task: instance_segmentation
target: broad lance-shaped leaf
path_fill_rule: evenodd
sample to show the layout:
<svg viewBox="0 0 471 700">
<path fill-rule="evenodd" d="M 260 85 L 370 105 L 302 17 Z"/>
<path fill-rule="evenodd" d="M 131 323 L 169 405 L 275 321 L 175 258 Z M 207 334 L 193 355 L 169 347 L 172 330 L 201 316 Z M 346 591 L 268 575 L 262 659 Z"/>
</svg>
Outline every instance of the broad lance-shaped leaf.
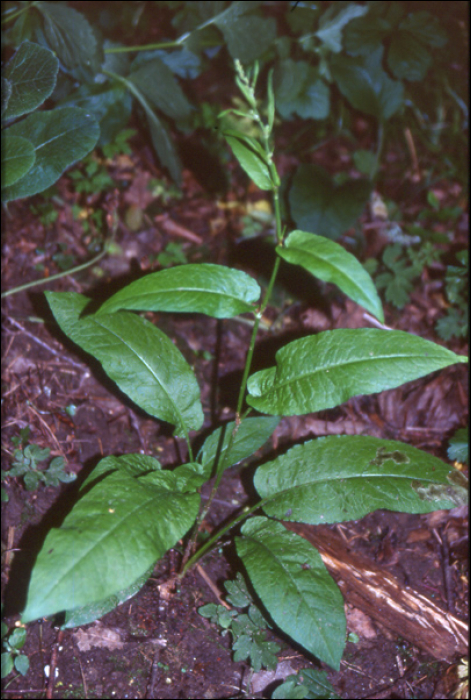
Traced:
<svg viewBox="0 0 471 700">
<path fill-rule="evenodd" d="M 458 362 L 466 362 L 467 358 L 456 354 L 441 346 L 406 332 L 374 329 L 345 329 L 323 332 L 288 344 L 276 353 L 277 366 L 257 372 L 249 378 L 247 403 L 261 412 L 276 415 L 299 415 L 335 407 L 354 396 L 374 393 L 393 388 Z"/>
<path fill-rule="evenodd" d="M 190 429 L 199 430 L 204 420 L 199 394 L 199 388 L 192 370 L 179 351 L 168 337 L 152 324 L 136 315 L 126 312 L 96 316 L 79 317 L 90 300 L 85 296 L 73 293 L 58 293 L 46 292 L 47 298 L 56 319 L 63 331 L 83 349 L 98 359 L 106 372 L 133 401 L 149 414 L 175 425 L 177 435 L 185 437 Z"/>
<path fill-rule="evenodd" d="M 70 610 L 101 601 L 130 586 L 173 546 L 190 528 L 198 513 L 200 498 L 197 493 L 183 493 L 172 489 L 172 472 L 155 472 L 161 476 L 167 474 L 169 485 L 162 479 L 159 487 L 145 478 L 137 480 L 122 470 L 109 475 L 97 484 L 76 504 L 59 529 L 52 529 L 47 536 L 34 566 L 23 621 L 29 621 L 65 610 Z"/>
<path fill-rule="evenodd" d="M 253 483 L 261 497 L 270 499 L 263 509 L 267 515 L 280 519 L 314 524 L 339 522 L 358 519 L 378 508 L 413 513 L 426 513 L 440 509 L 449 509 L 462 504 L 468 496 L 460 473 L 436 457 L 401 442 L 365 436 L 329 436 L 297 445 L 281 456 L 258 467 Z"/>
<path fill-rule="evenodd" d="M 225 464 L 225 468 L 228 468 L 244 459 L 249 457 L 265 443 L 271 435 L 280 421 L 279 417 L 264 417 L 247 418 L 243 420 L 233 441 L 229 459 Z M 217 429 L 207 437 L 198 455 L 198 459 L 201 460 L 202 472 L 209 480 L 212 474 L 215 459 L 219 454 L 218 465 L 218 472 L 225 461 L 227 449 L 235 423 L 232 421 Z M 224 429 L 224 436 L 220 435 Z"/>
<path fill-rule="evenodd" d="M 276 248 L 276 252 L 285 260 L 290 263 L 299 265 L 316 277 L 326 282 L 334 283 L 348 296 L 354 301 L 369 311 L 384 324 L 384 318 L 382 305 L 374 284 L 370 276 L 356 258 L 345 250 L 342 246 L 324 237 L 295 229 L 288 237 L 283 245 Z"/>
<path fill-rule="evenodd" d="M 254 312 L 253 303 L 260 298 L 260 288 L 256 281 L 244 272 L 219 265 L 202 263 L 183 265 L 150 274 L 132 283 L 114 295 L 101 306 L 98 315 L 122 309 L 194 313 L 199 312 L 218 318 L 229 318 L 245 312 Z"/>
<path fill-rule="evenodd" d="M 261 517 L 254 517 L 244 524 L 241 538 L 236 538 L 237 551 L 247 569 L 254 588 L 276 624 L 294 640 L 321 660 L 338 670 L 345 643 L 346 623 L 342 596 L 336 584 L 328 573 L 318 551 L 303 538 L 287 530 L 280 524 Z"/>
</svg>

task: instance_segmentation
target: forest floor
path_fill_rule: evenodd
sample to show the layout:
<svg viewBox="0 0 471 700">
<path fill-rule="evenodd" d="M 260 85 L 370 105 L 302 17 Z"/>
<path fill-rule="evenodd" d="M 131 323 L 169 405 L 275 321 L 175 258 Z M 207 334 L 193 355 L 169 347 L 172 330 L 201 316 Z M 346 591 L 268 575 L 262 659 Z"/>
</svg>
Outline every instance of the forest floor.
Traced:
<svg viewBox="0 0 471 700">
<path fill-rule="evenodd" d="M 141 135 L 131 139 L 132 154 L 118 156 L 103 164 L 116 186 L 99 193 L 81 194 L 67 173 L 57 182 L 54 200 L 37 197 L 9 204 L 5 218 L 2 271 L 3 289 L 50 276 L 92 257 L 100 234 L 91 214 L 99 210 L 119 218 L 113 251 L 87 270 L 5 298 L 2 315 L 3 343 L 3 470 L 9 470 L 20 431 L 29 428 L 28 442 L 50 450 L 50 457 L 62 456 L 78 478 L 75 483 L 26 491 L 23 480 L 6 476 L 4 486 L 9 498 L 2 511 L 2 578 L 5 621 L 12 631 L 24 604 L 31 564 L 47 530 L 61 521 L 77 494 L 77 485 L 103 456 L 138 452 L 156 455 L 164 467 L 179 463 L 179 447 L 169 428 L 141 413 L 115 389 L 103 372 L 58 332 L 44 298 L 43 290 L 76 291 L 97 298 L 147 273 L 178 262 L 213 262 L 235 266 L 263 279 L 264 250 L 256 247 L 260 239 L 244 237 L 242 219 L 265 195 L 246 186 L 246 179 L 230 161 L 231 186 L 226 193 L 215 192 L 204 176 L 186 165 L 181 197 L 176 195 Z M 170 600 L 161 599 L 159 587 L 179 563 L 178 548 L 163 558 L 139 593 L 99 621 L 83 628 L 60 630 L 55 619 L 29 623 L 23 652 L 31 663 L 26 677 L 14 671 L 4 681 L 5 698 L 191 698 L 270 697 L 276 685 L 299 669 L 323 668 L 338 695 L 344 698 L 447 698 L 456 690 L 459 654 L 443 661 L 349 603 L 348 587 L 345 591 L 349 638 L 339 672 L 333 671 L 270 630 L 267 637 L 281 645 L 277 670 L 252 673 L 249 664 L 232 661 L 231 639 L 198 614 L 198 607 L 224 597 L 223 581 L 234 578 L 239 568 L 230 545 L 203 558 L 200 568 L 190 572 Z M 345 433 L 366 434 L 401 440 L 451 463 L 447 455 L 448 442 L 457 429 L 467 426 L 467 366 L 459 365 L 379 395 L 356 398 L 329 412 L 282 420 L 267 449 L 278 454 L 290 444 L 321 435 Z M 419 516 L 380 511 L 341 526 L 343 535 L 366 558 L 458 618 L 467 618 L 466 514 L 461 511 Z M 146 314 L 170 335 L 197 372 L 206 419 L 205 426 L 233 418 L 235 385 L 243 367 L 251 328 L 236 318 L 222 322 L 197 316 L 168 317 Z M 328 329 L 372 327 L 362 309 L 325 285 L 318 289 L 300 290 L 288 276 L 278 284 L 261 333 L 255 365 L 275 348 L 274 336 L 283 340 Z M 458 182 L 436 179 L 432 187 L 441 207 L 462 207 L 464 213 L 451 221 L 428 221 L 428 226 L 441 233 L 453 228 L 453 242 L 443 248 L 442 262 L 424 268 L 403 310 L 385 303 L 385 324 L 443 344 L 434 327 L 444 310 L 445 260 L 452 264 L 455 252 L 467 247 L 466 193 Z M 398 203 L 403 216 L 412 222 L 427 205 L 427 154 L 418 153 L 422 177 L 413 172 L 404 140 L 386 154 L 381 195 Z M 227 470 L 208 527 L 210 531 L 251 500 L 250 464 Z M 317 149 L 312 159 L 333 173 L 353 170 L 350 145 L 338 138 Z M 385 243 L 369 211 L 358 222 L 363 235 L 361 259 L 378 258 Z M 279 157 L 281 176 L 298 165 L 295 156 Z M 445 344 L 454 351 L 466 355 L 468 341 L 454 338 Z M 279 135 L 278 152 L 284 153 L 293 125 Z M 44 217 L 53 208 L 58 218 L 48 223 Z M 188 153 L 199 144 L 187 138 Z M 156 193 L 156 180 L 164 184 L 164 192 Z"/>
</svg>

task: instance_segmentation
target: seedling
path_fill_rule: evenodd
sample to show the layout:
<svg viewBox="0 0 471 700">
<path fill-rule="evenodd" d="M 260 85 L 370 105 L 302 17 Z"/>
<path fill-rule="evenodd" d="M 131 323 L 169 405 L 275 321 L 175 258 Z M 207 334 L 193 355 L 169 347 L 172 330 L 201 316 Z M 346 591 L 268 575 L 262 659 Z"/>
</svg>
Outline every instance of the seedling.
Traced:
<svg viewBox="0 0 471 700">
<path fill-rule="evenodd" d="M 266 629 L 271 626 L 252 599 L 243 578 L 239 572 L 235 581 L 228 581 L 224 584 L 228 593 L 227 600 L 234 607 L 229 609 L 221 605 L 210 604 L 200 607 L 198 611 L 200 615 L 209 619 L 223 629 L 223 634 L 230 630 L 232 637 L 232 649 L 234 653 L 233 660 L 237 662 L 249 659 L 251 666 L 256 673 L 263 667 L 275 670 L 278 661 L 276 655 L 281 650 L 277 643 L 266 641 Z M 234 608 L 246 609 L 248 613 L 242 613 Z"/>
<path fill-rule="evenodd" d="M 26 641 L 27 632 L 25 628 L 15 628 L 10 635 L 6 624 L 2 622 L 2 642 L 3 650 L 1 660 L 1 677 L 4 678 L 9 675 L 11 671 L 15 668 L 21 675 L 25 676 L 29 668 L 29 658 L 20 651 L 24 645 Z"/>
<path fill-rule="evenodd" d="M 92 312 L 89 298 L 77 293 L 45 293 L 61 331 L 102 363 L 104 370 L 139 407 L 156 418 L 172 424 L 186 446 L 188 461 L 172 470 L 163 469 L 155 457 L 135 453 L 102 459 L 80 487 L 81 497 L 59 528 L 50 531 L 34 564 L 23 623 L 66 610 L 68 625 L 89 622 L 134 594 L 151 574 L 155 563 L 191 529 L 176 580 L 165 583 L 169 588 L 226 535 L 241 526 L 235 537 L 236 550 L 271 622 L 313 655 L 338 670 L 345 643 L 346 623 L 342 596 L 315 547 L 283 525 L 283 520 L 315 524 L 355 520 L 379 508 L 416 513 L 452 508 L 467 498 L 462 475 L 444 462 L 404 443 L 365 436 L 334 436 L 308 440 L 256 468 L 253 483 L 262 500 L 246 507 L 198 547 L 198 535 L 227 468 L 252 455 L 270 438 L 282 415 L 301 415 L 334 407 L 354 396 L 390 389 L 467 359 L 420 337 L 400 331 L 363 328 L 327 331 L 292 341 L 277 351 L 275 366 L 251 374 L 258 330 L 283 260 L 335 285 L 383 323 L 383 309 L 372 280 L 359 262 L 334 241 L 299 229 L 288 234 L 281 222 L 279 195 L 280 180 L 273 158 L 271 137 L 275 112 L 271 73 L 268 79 L 267 123 L 261 117 L 255 95 L 258 64 L 247 75 L 237 62 L 236 82 L 247 104 L 242 115 L 252 119 L 258 138 L 232 130 L 222 131 L 236 158 L 255 184 L 273 195 L 276 225 L 275 242 L 276 262 L 263 299 L 257 281 L 243 271 L 209 263 L 185 264 L 152 273 L 125 287 Z M 233 421 L 214 428 L 195 455 L 192 432 L 202 428 L 204 417 L 196 375 L 175 345 L 159 328 L 132 311 L 202 313 L 219 320 L 247 313 L 254 322 Z M 213 477 L 213 485 L 207 503 L 201 504 L 200 487 Z"/>
<path fill-rule="evenodd" d="M 71 472 L 64 472 L 65 462 L 64 458 L 59 456 L 52 459 L 47 469 L 43 471 L 38 468 L 38 463 L 45 461 L 50 456 L 50 448 L 41 449 L 38 445 L 32 444 L 27 444 L 24 449 L 17 449 L 14 453 L 14 461 L 10 470 L 6 471 L 2 471 L 2 481 L 9 477 L 22 476 L 27 490 L 31 491 L 37 489 L 41 481 L 47 486 L 52 486 L 57 487 L 61 482 L 66 483 L 70 483 L 76 479 L 76 474 Z"/>
</svg>

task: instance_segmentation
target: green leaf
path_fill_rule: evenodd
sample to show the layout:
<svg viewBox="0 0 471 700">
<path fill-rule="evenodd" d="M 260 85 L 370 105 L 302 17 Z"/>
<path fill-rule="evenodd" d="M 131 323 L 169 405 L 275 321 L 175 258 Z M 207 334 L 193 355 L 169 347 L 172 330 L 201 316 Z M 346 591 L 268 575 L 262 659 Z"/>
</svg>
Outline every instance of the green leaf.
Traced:
<svg viewBox="0 0 471 700">
<path fill-rule="evenodd" d="M 360 59 L 343 56 L 334 56 L 329 64 L 334 79 L 343 95 L 347 98 L 354 108 L 372 116 L 381 121 L 387 120 L 395 114 L 403 104 L 403 97 L 404 89 L 401 82 L 391 80 L 382 68 L 383 47 L 381 45 L 377 50 Z"/>
<path fill-rule="evenodd" d="M 123 471 L 128 475 L 134 477 L 142 476 L 160 470 L 161 466 L 157 459 L 148 455 L 134 454 L 126 454 L 118 457 L 110 456 L 102 459 L 80 486 L 80 491 L 83 491 L 99 478 L 114 471 Z"/>
<path fill-rule="evenodd" d="M 18 136 L 10 136 L 8 130 L 2 132 L 1 141 L 1 149 L 2 155 L 1 159 L 2 171 L 2 187 L 6 187 L 12 185 L 26 175 L 33 165 L 36 158 L 35 148 L 29 140 Z"/>
<path fill-rule="evenodd" d="M 328 680 L 326 671 L 314 668 L 305 668 L 299 670 L 296 677 L 305 689 L 306 689 L 307 693 L 305 697 L 311 700 L 328 698 L 331 700 L 342 700 L 340 696 L 336 694 L 332 685 Z M 278 697 L 282 698 L 284 696 L 280 695 Z M 272 696 L 274 699 L 275 695 Z"/>
<path fill-rule="evenodd" d="M 321 660 L 338 670 L 345 643 L 346 623 L 341 593 L 326 569 L 319 554 L 305 539 L 287 530 L 280 524 L 261 517 L 254 517 L 244 524 L 241 537 L 236 538 L 236 548 L 250 576 L 251 581 L 257 593 L 276 624 L 296 642 Z"/>
<path fill-rule="evenodd" d="M 25 676 L 29 669 L 30 663 L 29 658 L 24 654 L 16 656 L 14 664 L 16 669 L 21 675 Z"/>
<path fill-rule="evenodd" d="M 151 104 L 172 119 L 177 120 L 189 117 L 194 109 L 187 99 L 171 71 L 160 58 L 157 57 L 145 63 L 129 75 L 128 79 Z"/>
<path fill-rule="evenodd" d="M 153 573 L 154 564 L 148 570 L 128 587 L 115 593 L 104 600 L 66 612 L 65 617 L 65 622 L 60 629 L 66 629 L 85 625 L 99 619 L 138 593 L 139 591 Z"/>
<path fill-rule="evenodd" d="M 260 17 L 250 12 L 261 3 L 250 1 L 240 1 L 232 4 L 214 19 L 214 23 L 223 34 L 229 53 L 233 59 L 238 58 L 245 64 L 249 64 L 253 62 L 273 45 L 277 35 L 276 20 L 271 17 Z"/>
<path fill-rule="evenodd" d="M 269 167 L 266 161 L 266 157 L 260 155 L 259 148 L 254 145 L 254 140 L 249 148 L 248 141 L 248 137 L 237 134 L 237 137 L 228 134 L 226 130 L 223 134 L 241 166 L 257 186 L 263 190 L 272 190 L 275 186 L 272 180 Z"/>
<path fill-rule="evenodd" d="M 145 104 L 147 108 L 145 109 L 153 146 L 154 149 L 163 166 L 167 168 L 174 182 L 179 186 L 181 185 L 182 171 L 182 166 L 179 156 L 172 139 L 169 129 L 162 119 L 158 118 L 156 114 L 148 107 L 146 101 L 140 100 L 143 105 Z"/>
<path fill-rule="evenodd" d="M 343 329 L 325 332 L 291 342 L 276 353 L 277 366 L 257 372 L 249 378 L 247 403 L 259 411 L 273 415 L 300 415 L 337 406 L 354 396 L 374 393 L 393 388 L 458 362 L 466 362 L 467 358 L 456 354 L 441 346 L 406 332 L 374 329 Z"/>
<path fill-rule="evenodd" d="M 372 15 L 370 11 L 367 15 L 353 20 L 349 23 L 345 31 L 344 48 L 351 56 L 366 56 L 380 47 L 383 40 L 390 32 L 392 28 L 391 24 L 382 17 Z"/>
<path fill-rule="evenodd" d="M 469 459 L 469 449 L 468 428 L 464 428 L 457 431 L 449 441 L 449 447 L 447 453 L 450 460 L 455 460 L 461 463 L 468 463 Z"/>
<path fill-rule="evenodd" d="M 29 41 L 25 41 L 20 46 L 17 51 L 7 64 L 3 72 L 3 77 L 9 81 L 11 88 L 11 93 L 6 110 L 2 115 L 2 121 L 18 117 L 33 111 L 43 103 L 51 94 L 55 86 L 59 65 L 59 61 L 51 51 Z"/>
<path fill-rule="evenodd" d="M 26 622 L 66 610 L 71 610 L 102 601 L 132 585 L 186 533 L 197 516 L 200 501 L 199 494 L 180 493 L 162 482 L 160 486 L 134 478 L 122 471 L 114 472 L 98 483 L 76 504 L 59 529 L 52 529 L 48 534 L 34 566 L 28 593 L 27 604 L 22 619 Z M 170 485 L 172 481 L 172 472 L 166 472 Z"/>
<path fill-rule="evenodd" d="M 446 32 L 439 22 L 438 18 L 425 11 L 409 14 L 399 25 L 400 30 L 409 32 L 416 40 L 428 46 L 436 48 L 442 48 L 446 44 L 448 40 Z"/>
<path fill-rule="evenodd" d="M 243 420 L 237 432 L 231 448 L 230 457 L 225 464 L 226 469 L 249 457 L 265 443 L 271 435 L 280 421 L 279 417 L 256 417 Z M 216 429 L 205 441 L 197 457 L 202 463 L 203 472 L 208 479 L 213 474 L 214 464 L 217 455 L 219 454 L 218 471 L 225 460 L 227 449 L 235 423 L 231 422 L 224 426 Z M 222 440 L 221 434 L 224 429 L 224 436 Z"/>
<path fill-rule="evenodd" d="M 226 318 L 236 316 L 241 313 L 254 312 L 253 303 L 260 298 L 260 288 L 256 281 L 244 272 L 213 264 L 202 263 L 182 265 L 150 274 L 132 283 L 106 301 L 101 307 L 98 314 L 109 313 L 118 309 L 127 309 L 192 313 L 203 313 L 216 318 Z"/>
<path fill-rule="evenodd" d="M 290 119 L 295 113 L 303 118 L 324 119 L 330 114 L 330 94 L 329 87 L 319 78 L 317 70 L 305 61 L 296 61 L 288 58 L 278 63 L 276 76 L 277 80 L 275 95 L 276 95 L 276 107 L 280 115 L 285 119 Z"/>
<path fill-rule="evenodd" d="M 288 677 L 281 685 L 277 687 L 271 696 L 272 700 L 302 700 L 307 697 L 307 689 L 302 685 L 296 685 L 296 677 Z"/>
<path fill-rule="evenodd" d="M 378 509 L 416 513 L 426 513 L 439 509 L 449 509 L 455 507 L 457 499 L 462 498 L 462 485 L 456 483 L 455 475 L 460 473 L 436 457 L 401 442 L 365 436 L 329 436 L 310 441 L 294 447 L 283 455 L 259 467 L 254 478 L 254 484 L 261 497 L 270 499 L 264 507 L 265 514 L 280 519 L 314 524 L 339 522 L 358 519 Z M 435 500 L 427 497 L 427 487 L 442 489 Z"/>
<path fill-rule="evenodd" d="M 2 190 L 2 201 L 6 202 L 26 197 L 43 191 L 55 183 L 65 169 L 88 154 L 95 145 L 99 136 L 99 127 L 94 117 L 84 110 L 77 108 L 63 108 L 48 112 L 37 112 L 10 126 L 8 130 L 9 137 L 18 136 L 28 139 L 35 149 L 36 159 L 34 165 L 24 177 L 13 185 Z"/>
<path fill-rule="evenodd" d="M 369 311 L 384 324 L 384 316 L 381 302 L 371 278 L 357 259 L 338 244 L 324 237 L 298 230 L 294 230 L 284 242 L 282 247 L 278 246 L 275 251 L 285 260 L 290 263 L 299 265 L 316 277 L 326 282 L 334 283 L 348 296 L 354 301 Z"/>
<path fill-rule="evenodd" d="M 14 661 L 12 653 L 7 652 L 3 652 L 1 655 L 1 678 L 6 678 L 10 674 L 13 669 L 14 665 Z"/>
<path fill-rule="evenodd" d="M 289 193 L 289 201 L 292 217 L 299 229 L 332 239 L 336 239 L 352 226 L 356 220 L 361 214 L 370 195 L 371 183 L 365 180 L 349 180 L 340 185 L 335 184 L 329 174 L 319 166 L 311 164 L 304 164 L 299 167 L 293 179 L 293 183 Z"/>
<path fill-rule="evenodd" d="M 35 8 L 41 13 L 45 38 L 58 57 L 62 64 L 77 77 L 84 81 L 92 80 L 98 72 L 103 58 L 103 52 L 100 44 L 97 40 L 93 29 L 85 17 L 74 9 L 61 3 L 40 1 L 35 3 Z"/>
<path fill-rule="evenodd" d="M 116 139 L 129 122 L 132 110 L 132 96 L 121 83 L 103 84 L 85 83 L 59 103 L 60 107 L 68 106 L 79 107 L 93 113 L 100 125 L 100 137 L 96 145 L 105 146 Z M 121 56 L 125 54 L 109 54 L 109 56 Z"/>
<path fill-rule="evenodd" d="M 315 34 L 325 45 L 331 51 L 337 53 L 341 51 L 342 47 L 342 30 L 353 19 L 361 16 L 368 12 L 367 6 L 361 6 L 354 3 L 349 3 L 338 12 L 338 7 L 333 5 L 326 10 L 320 19 L 319 24 L 319 28 Z"/>
<path fill-rule="evenodd" d="M 152 324 L 136 315 L 125 312 L 79 318 L 89 299 L 79 294 L 46 292 L 46 296 L 56 319 L 63 331 L 84 350 L 100 361 L 105 371 L 134 402 L 149 414 L 176 425 L 176 435 L 187 436 L 188 430 L 198 430 L 203 422 L 203 414 L 199 397 L 199 387 L 191 369 L 179 351 L 168 337 Z"/>
<path fill-rule="evenodd" d="M 405 79 L 411 81 L 422 81 L 425 77 L 432 63 L 432 57 L 428 50 L 407 31 L 397 31 L 392 36 L 387 59 L 390 68 L 394 76 L 400 80 Z"/>
</svg>

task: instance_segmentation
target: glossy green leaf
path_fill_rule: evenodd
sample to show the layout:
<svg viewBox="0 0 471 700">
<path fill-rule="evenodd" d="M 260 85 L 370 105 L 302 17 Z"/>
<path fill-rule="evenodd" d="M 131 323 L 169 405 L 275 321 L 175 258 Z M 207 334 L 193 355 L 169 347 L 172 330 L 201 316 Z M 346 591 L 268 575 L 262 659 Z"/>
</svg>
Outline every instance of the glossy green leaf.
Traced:
<svg viewBox="0 0 471 700">
<path fill-rule="evenodd" d="M 203 313 L 218 318 L 227 318 L 246 312 L 254 312 L 253 303 L 260 298 L 260 288 L 256 281 L 244 272 L 213 264 L 203 263 L 182 265 L 152 273 L 132 283 L 106 301 L 99 310 L 99 315 L 121 309 L 127 309 L 192 313 Z"/>
<path fill-rule="evenodd" d="M 11 86 L 11 93 L 6 110 L 1 116 L 5 120 L 21 116 L 36 109 L 50 96 L 55 86 L 59 65 L 57 57 L 49 50 L 26 40 L 20 46 L 17 51 L 7 64 L 3 72 L 3 77 L 8 80 Z"/>
<path fill-rule="evenodd" d="M 236 538 L 237 551 L 249 573 L 251 581 L 257 593 L 276 624 L 295 641 L 321 660 L 338 670 L 345 643 L 346 624 L 342 594 L 327 571 L 319 553 L 302 537 L 286 529 L 280 524 L 261 517 L 254 517 L 243 525 L 241 538 Z"/>
<path fill-rule="evenodd" d="M 13 184 L 26 175 L 33 165 L 36 158 L 35 149 L 29 140 L 18 136 L 10 136 L 8 130 L 2 132 L 1 141 L 1 148 L 2 154 L 1 158 L 2 172 L 2 188 Z"/>
<path fill-rule="evenodd" d="M 29 588 L 26 608 L 23 614 L 23 622 L 100 602 L 130 586 L 173 546 L 190 528 L 198 512 L 200 499 L 197 493 L 179 493 L 163 483 L 159 486 L 136 479 L 121 470 L 111 474 L 94 486 L 76 505 L 59 529 L 52 529 L 47 536 L 35 564 Z M 172 472 L 166 472 L 171 484 Z"/>
<path fill-rule="evenodd" d="M 213 473 L 215 459 L 219 454 L 219 467 L 225 462 L 225 469 L 249 457 L 261 447 L 273 433 L 280 420 L 278 417 L 255 417 L 244 419 L 237 432 L 233 442 L 229 458 L 225 461 L 227 448 L 235 423 L 231 422 L 217 429 L 207 437 L 197 457 L 201 462 L 204 473 L 208 479 Z M 224 430 L 224 436 L 221 435 Z"/>
<path fill-rule="evenodd" d="M 406 332 L 374 329 L 344 329 L 324 332 L 291 342 L 276 353 L 277 366 L 257 372 L 249 378 L 247 403 L 259 411 L 275 415 L 299 415 L 334 407 L 354 396 L 374 393 L 393 388 L 453 364 L 467 361 L 466 356 L 460 356 L 441 346 Z"/>
<path fill-rule="evenodd" d="M 345 250 L 342 246 L 324 237 L 298 230 L 294 230 L 283 243 L 283 246 L 276 247 L 276 251 L 285 261 L 299 265 L 316 277 L 326 282 L 334 283 L 348 296 L 354 301 L 369 311 L 384 324 L 382 305 L 374 284 L 370 276 L 356 258 Z"/>
<path fill-rule="evenodd" d="M 139 316 L 126 312 L 79 318 L 89 299 L 79 294 L 46 292 L 46 296 L 57 321 L 66 335 L 101 362 L 105 371 L 134 402 L 149 414 L 175 425 L 177 435 L 186 436 L 189 430 L 198 430 L 203 422 L 203 414 L 199 397 L 199 388 L 192 370 L 171 340 L 155 326 Z"/>
<path fill-rule="evenodd" d="M 104 476 L 114 471 L 123 471 L 130 476 L 139 477 L 151 472 L 160 470 L 161 466 L 157 459 L 148 455 L 137 454 L 128 454 L 117 457 L 111 456 L 102 459 L 80 486 L 80 491 L 84 491 L 85 489 L 89 488 L 91 484 Z"/>
<path fill-rule="evenodd" d="M 99 136 L 99 126 L 94 116 L 79 108 L 63 108 L 52 111 L 37 112 L 14 124 L 8 128 L 8 136 L 18 136 L 28 139 L 35 149 L 36 159 L 33 166 L 26 175 L 14 184 L 2 190 L 2 200 L 6 202 L 26 197 L 43 191 L 55 183 L 65 169 L 88 154 L 95 145 Z"/>
<path fill-rule="evenodd" d="M 329 175 L 322 167 L 312 164 L 306 164 L 299 167 L 293 179 L 293 183 L 289 193 L 289 200 L 292 217 L 299 229 L 332 239 L 336 239 L 352 226 L 361 214 L 369 198 L 372 184 L 364 179 L 349 180 L 340 185 L 336 184 Z"/>
<path fill-rule="evenodd" d="M 258 467 L 253 483 L 261 497 L 271 499 L 263 508 L 267 515 L 280 519 L 314 524 L 339 522 L 358 519 L 379 508 L 412 513 L 427 513 L 434 510 L 454 508 L 463 499 L 465 490 L 456 480 L 457 471 L 437 458 L 402 442 L 380 439 L 368 436 L 329 436 L 310 441 L 294 447 L 283 455 Z"/>
<path fill-rule="evenodd" d="M 247 137 L 240 135 L 234 136 L 229 132 L 222 132 L 237 159 L 252 181 L 262 190 L 270 190 L 274 189 L 274 184 L 271 178 L 269 167 L 264 156 L 262 157 L 259 152 L 259 144 L 255 145 L 255 141 L 250 147 L 247 143 Z"/>
</svg>

